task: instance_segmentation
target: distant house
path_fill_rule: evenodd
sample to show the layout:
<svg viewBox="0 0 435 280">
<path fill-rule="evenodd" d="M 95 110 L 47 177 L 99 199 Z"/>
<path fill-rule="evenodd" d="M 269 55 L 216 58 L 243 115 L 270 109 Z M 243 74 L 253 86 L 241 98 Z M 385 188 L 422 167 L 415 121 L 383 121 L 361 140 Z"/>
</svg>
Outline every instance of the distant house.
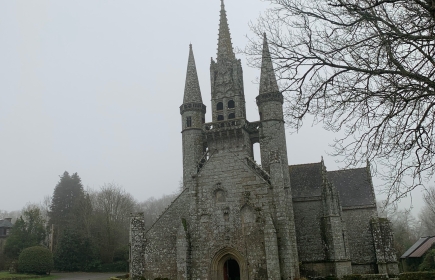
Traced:
<svg viewBox="0 0 435 280">
<path fill-rule="evenodd" d="M 12 220 L 11 218 L 7 218 L 0 220 L 0 249 L 3 248 L 6 238 L 9 236 L 11 228 L 13 227 Z"/>
<path fill-rule="evenodd" d="M 426 253 L 430 250 L 435 242 L 435 236 L 429 236 L 425 237 L 422 237 L 404 253 L 401 257 L 401 263 L 404 271 L 417 271 L 419 266 L 422 262 L 424 258 Z"/>
</svg>

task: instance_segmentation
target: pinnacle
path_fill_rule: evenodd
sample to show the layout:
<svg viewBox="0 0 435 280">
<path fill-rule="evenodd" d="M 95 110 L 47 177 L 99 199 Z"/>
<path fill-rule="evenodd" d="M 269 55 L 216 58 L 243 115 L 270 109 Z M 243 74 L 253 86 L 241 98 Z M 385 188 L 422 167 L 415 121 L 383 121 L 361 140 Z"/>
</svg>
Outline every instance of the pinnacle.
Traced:
<svg viewBox="0 0 435 280">
<path fill-rule="evenodd" d="M 225 7 L 224 1 L 222 0 L 221 0 L 220 23 L 219 27 L 218 50 L 217 56 L 219 61 L 226 58 L 233 59 L 235 59 L 235 55 L 233 49 L 231 40 L 231 36 L 228 23 Z"/>
<path fill-rule="evenodd" d="M 192 47 L 192 43 L 189 46 L 189 55 L 187 71 L 186 78 L 185 86 L 184 97 L 183 103 L 202 103 L 202 98 L 199 83 L 196 66 Z"/>
<path fill-rule="evenodd" d="M 264 33 L 263 49 L 262 58 L 261 72 L 260 83 L 260 89 L 259 94 L 275 93 L 279 92 L 279 88 L 277 82 L 272 62 L 268 44 L 266 34 Z"/>
</svg>

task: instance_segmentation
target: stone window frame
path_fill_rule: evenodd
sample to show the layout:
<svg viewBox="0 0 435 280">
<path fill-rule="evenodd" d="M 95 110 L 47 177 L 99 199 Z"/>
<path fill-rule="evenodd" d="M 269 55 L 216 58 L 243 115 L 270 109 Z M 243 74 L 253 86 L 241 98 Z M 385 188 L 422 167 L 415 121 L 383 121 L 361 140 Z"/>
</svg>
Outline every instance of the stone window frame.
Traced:
<svg viewBox="0 0 435 280">
<path fill-rule="evenodd" d="M 186 119 L 186 127 L 190 128 L 191 126 L 192 128 L 192 117 L 190 116 L 189 115 Z"/>
</svg>

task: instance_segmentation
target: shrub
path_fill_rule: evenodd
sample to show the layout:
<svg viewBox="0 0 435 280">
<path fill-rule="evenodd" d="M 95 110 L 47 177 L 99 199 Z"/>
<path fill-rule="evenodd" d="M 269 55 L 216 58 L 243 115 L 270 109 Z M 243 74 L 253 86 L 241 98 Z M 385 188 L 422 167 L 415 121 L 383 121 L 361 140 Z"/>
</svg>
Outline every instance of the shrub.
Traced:
<svg viewBox="0 0 435 280">
<path fill-rule="evenodd" d="M 53 257 L 51 252 L 46 248 L 39 246 L 30 247 L 25 249 L 20 253 L 18 261 L 18 267 L 19 271 L 25 273 L 44 274 L 49 273 L 53 268 Z"/>
<path fill-rule="evenodd" d="M 430 249 L 425 255 L 424 259 L 420 265 L 418 270 L 421 271 L 430 271 L 435 269 L 435 264 L 434 260 L 435 256 L 435 249 Z"/>
<path fill-rule="evenodd" d="M 431 280 L 435 279 L 435 272 L 411 272 L 407 273 L 402 273 L 399 275 L 399 279 L 402 280 Z"/>
</svg>

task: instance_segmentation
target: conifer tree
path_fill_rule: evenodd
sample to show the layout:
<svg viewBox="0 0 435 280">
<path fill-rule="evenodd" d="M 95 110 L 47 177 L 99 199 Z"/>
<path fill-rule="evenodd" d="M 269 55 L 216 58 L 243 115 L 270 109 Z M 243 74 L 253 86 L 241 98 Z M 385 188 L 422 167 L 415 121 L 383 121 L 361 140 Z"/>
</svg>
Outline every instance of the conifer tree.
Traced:
<svg viewBox="0 0 435 280">
<path fill-rule="evenodd" d="M 50 211 L 49 215 L 50 219 L 50 225 L 54 224 L 56 228 L 60 229 L 64 228 L 69 225 L 76 226 L 77 220 L 76 218 L 77 216 L 78 207 L 84 198 L 83 186 L 81 182 L 81 179 L 76 172 L 71 177 L 66 170 L 60 178 L 60 180 L 56 186 L 53 194 L 52 201 L 50 207 Z"/>
</svg>

